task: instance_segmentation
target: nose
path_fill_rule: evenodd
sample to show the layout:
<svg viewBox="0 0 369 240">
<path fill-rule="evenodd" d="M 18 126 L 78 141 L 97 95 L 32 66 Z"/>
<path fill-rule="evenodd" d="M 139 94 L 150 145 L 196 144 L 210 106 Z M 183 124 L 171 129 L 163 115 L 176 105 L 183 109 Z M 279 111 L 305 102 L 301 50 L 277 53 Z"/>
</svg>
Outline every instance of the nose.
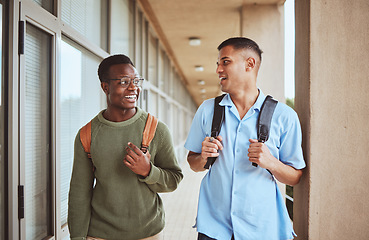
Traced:
<svg viewBox="0 0 369 240">
<path fill-rule="evenodd" d="M 223 72 L 223 70 L 220 63 L 219 65 L 218 63 L 216 70 L 217 75 L 218 74 L 222 72 Z"/>
<path fill-rule="evenodd" d="M 132 80 L 131 80 L 127 88 L 129 90 L 136 90 L 138 87 L 134 84 Z"/>
</svg>

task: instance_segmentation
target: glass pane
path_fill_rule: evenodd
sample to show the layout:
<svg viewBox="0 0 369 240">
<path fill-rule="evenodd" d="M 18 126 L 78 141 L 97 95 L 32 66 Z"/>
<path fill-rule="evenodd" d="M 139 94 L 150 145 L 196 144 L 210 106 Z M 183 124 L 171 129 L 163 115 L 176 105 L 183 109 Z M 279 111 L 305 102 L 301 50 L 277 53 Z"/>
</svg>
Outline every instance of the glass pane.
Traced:
<svg viewBox="0 0 369 240">
<path fill-rule="evenodd" d="M 61 217 L 61 225 L 67 224 L 68 197 L 69 186 L 72 169 L 74 146 L 74 140 L 78 130 L 102 110 L 105 105 L 102 100 L 102 92 L 97 74 L 97 69 L 100 62 L 100 59 L 75 43 L 68 39 L 64 38 L 61 45 L 61 76 L 58 85 L 60 100 L 59 117 L 60 123 L 59 130 L 60 154 L 59 158 L 61 163 L 60 175 Z"/>
<path fill-rule="evenodd" d="M 165 61 L 164 65 L 165 63 L 164 76 L 164 92 L 168 95 L 169 95 L 170 81 L 171 73 L 170 75 L 171 70 L 171 66 L 170 61 L 167 55 L 165 55 Z"/>
<path fill-rule="evenodd" d="M 106 50 L 107 50 L 107 0 L 62 0 L 61 3 L 61 19 L 66 23 L 83 35 L 88 39 L 97 45 Z"/>
<path fill-rule="evenodd" d="M 177 105 L 173 105 L 173 130 L 173 140 L 174 146 L 177 146 L 179 143 L 179 125 L 179 111 Z"/>
<path fill-rule="evenodd" d="M 155 116 L 159 116 L 157 115 L 158 113 L 158 108 L 157 110 L 158 106 L 157 104 L 158 100 L 158 94 L 156 92 L 150 91 L 149 98 L 150 96 L 149 107 L 149 112 Z"/>
<path fill-rule="evenodd" d="M 111 3 L 112 14 L 111 17 L 111 54 L 124 53 L 122 54 L 128 55 L 134 62 L 134 56 L 133 36 L 134 32 L 133 30 L 134 26 L 133 3 L 129 0 L 112 0 Z"/>
<path fill-rule="evenodd" d="M 5 194 L 4 193 L 5 184 L 4 169 L 5 171 L 4 164 L 4 124 L 5 118 L 4 109 L 3 90 L 3 76 L 2 53 L 2 41 L 3 37 L 2 32 L 3 34 L 2 28 L 3 24 L 3 7 L 1 3 L 0 4 L 0 37 L 1 35 L 0 44 L 0 68 L 1 66 L 0 72 L 1 70 L 0 77 L 0 213 L 1 211 L 0 218 L 0 239 L 5 239 L 4 214 L 1 213 L 5 213 L 4 198 Z"/>
<path fill-rule="evenodd" d="M 136 68 L 143 77 L 144 75 L 142 67 L 143 66 L 142 59 L 143 38 L 143 19 L 142 12 L 138 10 L 136 20 L 137 24 L 136 29 L 136 35 L 135 44 L 136 44 L 135 63 L 134 61 Z"/>
<path fill-rule="evenodd" d="M 148 21 L 143 19 L 142 30 L 142 59 L 141 74 L 145 79 L 149 80 L 148 75 L 148 68 L 147 70 L 148 59 L 147 55 L 148 55 Z"/>
<path fill-rule="evenodd" d="M 152 84 L 156 86 L 158 86 L 157 79 L 157 39 L 151 34 L 149 34 L 148 54 L 148 78 L 147 80 Z"/>
<path fill-rule="evenodd" d="M 54 1 L 52 0 L 32 0 L 35 2 L 45 9 L 46 10 L 53 14 L 54 12 Z"/>
<path fill-rule="evenodd" d="M 28 23 L 26 32 L 25 59 L 25 96 L 24 107 L 25 131 L 24 135 L 25 176 L 25 209 L 26 239 L 42 239 L 50 235 L 51 231 L 51 169 L 50 128 L 50 110 L 51 104 L 50 89 L 51 73 L 50 75 L 51 51 L 51 37 L 47 34 Z"/>
<path fill-rule="evenodd" d="M 159 116 L 158 116 L 160 120 L 167 124 L 168 120 L 167 122 L 167 110 L 168 112 L 167 105 L 168 105 L 165 98 L 161 96 L 160 95 L 159 102 Z"/>
<path fill-rule="evenodd" d="M 163 90 L 164 86 L 165 76 L 165 59 L 166 55 L 163 49 L 160 49 L 159 52 L 159 71 L 158 86 L 160 90 Z"/>
</svg>

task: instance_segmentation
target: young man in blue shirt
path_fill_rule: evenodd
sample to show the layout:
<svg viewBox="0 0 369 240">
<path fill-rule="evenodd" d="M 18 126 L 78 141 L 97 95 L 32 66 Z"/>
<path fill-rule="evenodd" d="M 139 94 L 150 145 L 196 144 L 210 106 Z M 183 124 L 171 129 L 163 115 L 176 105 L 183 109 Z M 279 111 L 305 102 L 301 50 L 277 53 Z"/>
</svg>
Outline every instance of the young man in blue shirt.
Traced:
<svg viewBox="0 0 369 240">
<path fill-rule="evenodd" d="M 268 142 L 262 143 L 257 142 L 257 121 L 265 96 L 257 86 L 257 77 L 261 62 L 261 50 L 255 42 L 247 38 L 240 37 L 227 39 L 218 46 L 219 53 L 216 72 L 219 76 L 222 91 L 227 93 L 220 103 L 225 109 L 225 118 L 219 135 L 216 139 L 210 138 L 212 119 L 214 111 L 214 99 L 205 100 L 196 112 L 185 146 L 189 151 L 187 159 L 193 171 L 203 171 L 208 157 L 217 157 L 216 161 L 202 180 L 200 191 L 196 224 L 199 240 L 215 239 L 220 240 L 285 240 L 294 238 L 295 234 L 285 206 L 283 198 L 277 186 L 276 180 L 289 185 L 294 185 L 298 183 L 302 174 L 302 170 L 305 166 L 301 146 L 301 129 L 297 114 L 289 107 L 281 103 L 277 104 L 272 120 Z M 259 167 L 254 167 L 251 163 L 256 163 Z"/>
</svg>

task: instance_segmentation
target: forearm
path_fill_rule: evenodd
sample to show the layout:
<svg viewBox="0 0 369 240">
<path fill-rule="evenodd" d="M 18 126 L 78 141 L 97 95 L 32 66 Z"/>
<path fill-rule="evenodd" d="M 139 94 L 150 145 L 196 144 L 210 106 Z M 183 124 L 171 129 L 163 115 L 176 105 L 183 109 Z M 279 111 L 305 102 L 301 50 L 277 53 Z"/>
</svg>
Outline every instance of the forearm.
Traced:
<svg viewBox="0 0 369 240">
<path fill-rule="evenodd" d="M 282 183 L 292 186 L 298 184 L 302 175 L 302 170 L 296 169 L 290 166 L 285 164 L 277 159 L 275 159 L 274 164 L 272 164 L 270 168 L 267 169 L 273 174 L 276 179 Z"/>
<path fill-rule="evenodd" d="M 183 178 L 183 175 L 181 170 L 178 165 L 173 168 L 164 169 L 156 166 L 155 167 L 152 163 L 151 168 L 149 175 L 145 178 L 140 178 L 140 181 L 145 182 L 152 191 L 157 192 L 170 192 L 175 190 L 180 182 Z"/>
<path fill-rule="evenodd" d="M 198 172 L 204 171 L 206 170 L 204 167 L 207 161 L 207 159 L 203 159 L 200 153 L 196 153 L 191 151 L 188 154 L 187 158 L 188 164 L 189 162 L 190 167 L 193 171 Z"/>
</svg>

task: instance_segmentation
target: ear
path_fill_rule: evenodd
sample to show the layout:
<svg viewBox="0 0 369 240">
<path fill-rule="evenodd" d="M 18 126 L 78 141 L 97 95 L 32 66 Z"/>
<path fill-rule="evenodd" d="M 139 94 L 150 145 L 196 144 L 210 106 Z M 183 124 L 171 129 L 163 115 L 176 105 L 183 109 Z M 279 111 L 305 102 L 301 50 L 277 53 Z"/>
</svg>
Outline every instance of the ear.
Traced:
<svg viewBox="0 0 369 240">
<path fill-rule="evenodd" d="M 101 82 L 101 87 L 105 94 L 109 94 L 109 83 L 107 82 Z"/>
<path fill-rule="evenodd" d="M 255 58 L 249 57 L 246 61 L 246 66 L 245 64 L 246 71 L 251 71 L 255 68 L 256 64 L 256 62 Z"/>
</svg>

